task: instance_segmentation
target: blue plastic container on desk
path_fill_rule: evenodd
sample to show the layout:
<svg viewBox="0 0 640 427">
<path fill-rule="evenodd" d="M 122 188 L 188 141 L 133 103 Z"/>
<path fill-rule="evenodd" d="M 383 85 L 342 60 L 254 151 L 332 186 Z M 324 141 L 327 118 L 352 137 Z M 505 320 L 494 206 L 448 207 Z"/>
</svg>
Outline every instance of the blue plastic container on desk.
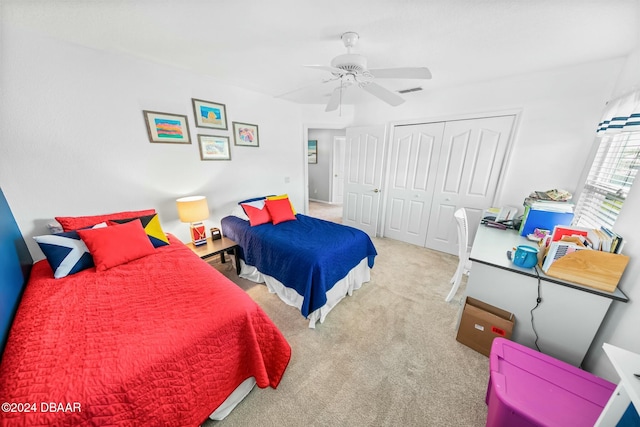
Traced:
<svg viewBox="0 0 640 427">
<path fill-rule="evenodd" d="M 574 215 L 573 213 L 565 213 L 555 212 L 533 209 L 525 209 L 525 213 L 520 230 L 520 233 L 523 237 L 533 233 L 536 228 L 542 229 L 551 230 L 557 225 L 570 225 L 573 219 Z"/>
</svg>

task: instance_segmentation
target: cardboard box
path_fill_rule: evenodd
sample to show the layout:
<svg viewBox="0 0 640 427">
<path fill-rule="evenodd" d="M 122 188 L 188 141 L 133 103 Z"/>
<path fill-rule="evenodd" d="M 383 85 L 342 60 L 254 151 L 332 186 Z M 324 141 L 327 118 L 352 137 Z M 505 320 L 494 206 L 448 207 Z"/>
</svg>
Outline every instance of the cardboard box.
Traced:
<svg viewBox="0 0 640 427">
<path fill-rule="evenodd" d="M 458 330 L 456 340 L 477 351 L 487 356 L 489 356 L 494 338 L 499 337 L 510 339 L 515 322 L 515 316 L 511 313 L 471 297 L 467 297 Z"/>
</svg>

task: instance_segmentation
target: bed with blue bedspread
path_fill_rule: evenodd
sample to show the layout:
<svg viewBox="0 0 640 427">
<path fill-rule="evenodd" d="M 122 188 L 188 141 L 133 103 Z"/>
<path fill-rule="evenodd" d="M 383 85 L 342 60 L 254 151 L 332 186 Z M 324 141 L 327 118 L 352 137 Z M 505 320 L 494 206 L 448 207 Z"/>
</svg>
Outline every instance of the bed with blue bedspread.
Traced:
<svg viewBox="0 0 640 427">
<path fill-rule="evenodd" d="M 265 282 L 271 292 L 275 293 L 288 304 L 297 307 L 305 318 L 309 319 L 309 326 L 313 328 L 317 321 L 323 322 L 329 311 L 343 298 L 370 280 L 370 270 L 373 266 L 377 252 L 371 240 L 367 234 L 355 228 L 334 223 L 297 213 L 295 221 L 288 221 L 277 224 L 268 223 L 252 227 L 248 221 L 235 216 L 227 216 L 221 220 L 222 233 L 240 245 L 241 276 L 257 282 Z"/>
</svg>

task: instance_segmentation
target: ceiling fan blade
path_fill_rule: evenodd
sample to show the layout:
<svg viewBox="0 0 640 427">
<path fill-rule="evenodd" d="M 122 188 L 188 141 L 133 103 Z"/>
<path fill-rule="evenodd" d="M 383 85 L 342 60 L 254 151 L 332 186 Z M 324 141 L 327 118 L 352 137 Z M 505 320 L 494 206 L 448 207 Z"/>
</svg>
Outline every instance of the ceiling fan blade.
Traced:
<svg viewBox="0 0 640 427">
<path fill-rule="evenodd" d="M 424 67 L 417 67 L 413 68 L 409 67 L 402 68 L 374 69 L 367 70 L 376 78 L 389 78 L 412 79 L 431 79 L 432 77 L 431 73 L 428 68 Z"/>
<path fill-rule="evenodd" d="M 339 106 L 340 105 L 341 97 L 341 92 L 342 86 L 337 86 L 332 93 L 328 103 L 325 109 L 325 112 L 335 111 Z"/>
<path fill-rule="evenodd" d="M 402 97 L 391 91 L 373 82 L 369 83 L 361 86 L 362 89 L 375 96 L 385 102 L 393 106 L 397 106 L 401 104 L 406 101 Z"/>
<path fill-rule="evenodd" d="M 345 70 L 338 68 L 330 66 L 320 65 L 304 65 L 304 67 L 309 68 L 317 69 L 319 70 L 328 71 L 332 73 L 337 73 L 335 74 L 341 75 L 345 74 Z"/>
<path fill-rule="evenodd" d="M 317 86 L 331 82 L 336 80 L 340 78 L 338 77 L 333 77 L 325 80 L 296 88 L 284 93 L 274 96 L 277 98 L 282 98 L 284 97 L 295 93 L 301 91 Z"/>
</svg>

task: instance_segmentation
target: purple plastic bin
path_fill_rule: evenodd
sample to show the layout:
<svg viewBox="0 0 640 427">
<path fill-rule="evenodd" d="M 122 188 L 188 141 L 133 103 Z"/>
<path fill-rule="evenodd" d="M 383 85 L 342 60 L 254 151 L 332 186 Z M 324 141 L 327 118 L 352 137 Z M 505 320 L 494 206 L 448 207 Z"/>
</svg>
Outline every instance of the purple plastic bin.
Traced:
<svg viewBox="0 0 640 427">
<path fill-rule="evenodd" d="M 579 426 L 593 426 L 615 389 L 616 385 L 583 370 L 514 342 L 501 338 L 496 338 L 493 342 L 490 355 L 490 374 L 486 400 L 488 406 L 487 427 L 499 427 L 556 426 L 560 427 Z"/>
</svg>

